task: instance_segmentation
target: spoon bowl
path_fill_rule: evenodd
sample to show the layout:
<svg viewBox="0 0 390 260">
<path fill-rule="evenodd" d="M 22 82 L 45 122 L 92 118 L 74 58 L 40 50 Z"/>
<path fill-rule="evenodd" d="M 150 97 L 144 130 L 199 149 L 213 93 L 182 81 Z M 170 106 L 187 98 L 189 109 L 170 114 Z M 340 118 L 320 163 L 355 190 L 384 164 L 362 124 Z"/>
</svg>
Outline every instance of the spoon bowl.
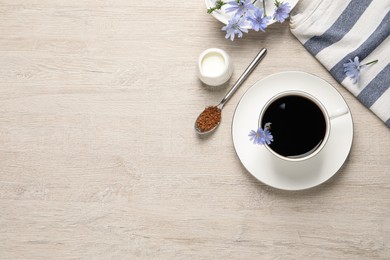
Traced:
<svg viewBox="0 0 390 260">
<path fill-rule="evenodd" d="M 205 135 L 209 133 L 214 131 L 220 124 L 222 117 L 222 109 L 223 105 L 221 103 L 216 107 L 219 111 L 220 115 L 220 119 L 215 125 L 215 126 L 210 129 L 203 131 L 198 127 L 198 124 L 197 124 L 200 118 L 205 111 L 206 109 L 201 113 L 200 113 L 195 122 L 195 123 L 194 127 L 197 133 L 201 135 Z"/>
<path fill-rule="evenodd" d="M 206 135 L 214 131 L 220 124 L 220 122 L 217 123 L 214 127 L 209 130 L 205 131 L 201 131 L 198 127 L 196 123 L 200 116 L 200 114 L 195 122 L 195 126 L 194 124 L 195 132 L 196 130 L 197 134 L 202 135 Z"/>
</svg>

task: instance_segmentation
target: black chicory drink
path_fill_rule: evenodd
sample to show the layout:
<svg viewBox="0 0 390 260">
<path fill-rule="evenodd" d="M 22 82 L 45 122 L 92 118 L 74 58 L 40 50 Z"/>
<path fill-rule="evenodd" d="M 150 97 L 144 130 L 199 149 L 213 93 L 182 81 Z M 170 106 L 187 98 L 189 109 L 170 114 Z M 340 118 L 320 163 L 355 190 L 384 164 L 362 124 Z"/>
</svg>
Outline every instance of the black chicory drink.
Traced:
<svg viewBox="0 0 390 260">
<path fill-rule="evenodd" d="M 322 143 L 326 135 L 326 130 L 327 128 L 324 114 L 317 104 L 305 97 L 297 95 L 290 95 L 286 96 L 283 96 L 273 101 L 265 110 L 261 123 L 263 125 L 268 122 L 272 122 L 271 129 L 274 141 L 269 146 L 273 151 L 280 155 L 285 157 L 300 156 L 300 155 L 305 156 L 315 151 Z"/>
</svg>

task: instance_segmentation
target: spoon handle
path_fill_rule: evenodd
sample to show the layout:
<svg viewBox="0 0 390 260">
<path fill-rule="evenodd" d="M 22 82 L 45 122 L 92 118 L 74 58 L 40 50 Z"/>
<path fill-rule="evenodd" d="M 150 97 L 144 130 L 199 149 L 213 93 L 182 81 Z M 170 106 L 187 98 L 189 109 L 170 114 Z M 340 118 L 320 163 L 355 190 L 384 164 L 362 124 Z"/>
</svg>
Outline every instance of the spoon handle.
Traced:
<svg viewBox="0 0 390 260">
<path fill-rule="evenodd" d="M 256 67 L 264 57 L 267 53 L 267 49 L 263 48 L 262 48 L 256 56 L 243 73 L 228 92 L 222 100 L 218 106 L 221 110 L 225 104 L 226 103 L 227 103 L 241 85 Z"/>
</svg>

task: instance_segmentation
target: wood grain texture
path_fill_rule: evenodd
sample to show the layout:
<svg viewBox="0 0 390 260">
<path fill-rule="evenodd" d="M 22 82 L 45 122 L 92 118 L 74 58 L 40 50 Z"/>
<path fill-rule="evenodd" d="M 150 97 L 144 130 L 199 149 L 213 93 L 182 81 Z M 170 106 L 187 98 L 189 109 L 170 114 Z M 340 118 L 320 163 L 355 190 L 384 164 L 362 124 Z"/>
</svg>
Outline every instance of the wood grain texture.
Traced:
<svg viewBox="0 0 390 260">
<path fill-rule="evenodd" d="M 205 13 L 204 1 L 46 0 L 0 0 L 0 259 L 390 259 L 390 131 L 385 125 L 334 80 L 330 75 L 301 45 L 290 33 L 287 24 L 273 24 L 266 33 L 250 33 L 236 42 L 227 41 L 220 30 L 221 24 Z M 302 70 L 323 77 L 337 88 L 350 106 L 354 120 L 355 134 L 351 154 L 342 170 L 331 180 L 316 188 L 300 192 L 285 192 L 262 185 L 247 173 L 236 156 L 230 134 L 230 126 L 235 106 L 247 88 L 265 76 L 285 70 Z M 261 47 L 269 48 L 268 55 L 225 107 L 222 123 L 217 132 L 207 140 L 198 138 L 193 130 L 194 119 L 205 106 L 219 102 L 227 88 L 218 91 L 205 88 L 195 76 L 196 60 L 201 51 L 210 47 L 220 47 L 231 55 L 235 68 L 230 84 L 234 82 Z"/>
</svg>

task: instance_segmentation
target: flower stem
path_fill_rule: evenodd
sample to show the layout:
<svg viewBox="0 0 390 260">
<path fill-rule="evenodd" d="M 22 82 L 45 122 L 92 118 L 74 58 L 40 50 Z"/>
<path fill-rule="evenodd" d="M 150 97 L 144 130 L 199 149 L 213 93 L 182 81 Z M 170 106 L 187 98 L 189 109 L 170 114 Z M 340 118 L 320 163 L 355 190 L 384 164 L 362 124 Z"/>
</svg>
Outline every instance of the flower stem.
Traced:
<svg viewBox="0 0 390 260">
<path fill-rule="evenodd" d="M 368 65 L 377 63 L 378 61 L 379 60 L 376 60 L 369 62 L 363 65 Z"/>
<path fill-rule="evenodd" d="M 239 18 L 237 22 L 237 23 L 246 15 L 247 11 L 245 11 Z"/>
<path fill-rule="evenodd" d="M 215 6 L 208 9 L 207 12 L 209 14 L 210 14 L 216 10 L 221 10 L 222 6 L 226 4 L 224 1 L 220 0 L 218 0 L 215 4 Z"/>
<path fill-rule="evenodd" d="M 266 8 L 265 4 L 266 0 L 263 0 L 263 5 L 264 13 L 264 17 L 268 16 L 267 15 L 266 12 Z"/>
</svg>

